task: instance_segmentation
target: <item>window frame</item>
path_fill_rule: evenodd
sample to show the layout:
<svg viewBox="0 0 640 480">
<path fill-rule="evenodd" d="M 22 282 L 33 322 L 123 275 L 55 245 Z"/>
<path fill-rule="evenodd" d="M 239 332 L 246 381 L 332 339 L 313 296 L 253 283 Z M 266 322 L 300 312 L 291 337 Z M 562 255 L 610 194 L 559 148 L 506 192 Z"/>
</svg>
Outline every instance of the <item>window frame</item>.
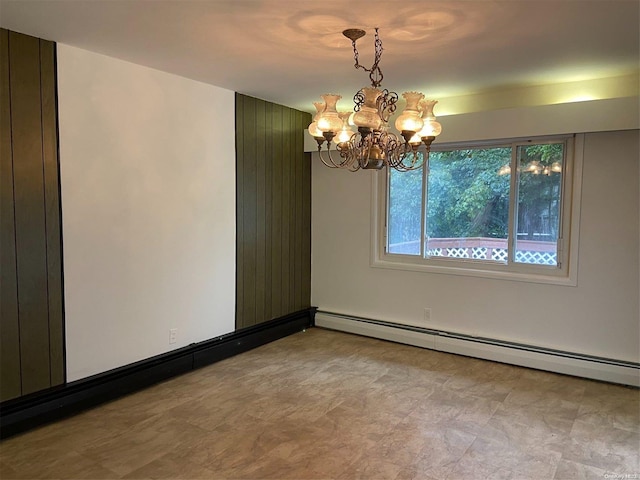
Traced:
<svg viewBox="0 0 640 480">
<path fill-rule="evenodd" d="M 562 183 L 558 243 L 558 254 L 559 266 L 539 265 L 513 262 L 515 236 L 513 232 L 515 228 L 517 209 L 511 208 L 517 200 L 517 189 L 518 175 L 510 175 L 509 233 L 508 244 L 509 263 L 505 264 L 486 260 L 457 258 L 425 257 L 426 213 L 427 203 L 424 197 L 428 186 L 427 168 L 423 169 L 423 181 L 421 215 L 421 226 L 422 236 L 419 255 L 387 253 L 387 228 L 389 200 L 389 169 L 378 171 L 372 178 L 371 267 L 498 279 L 572 286 L 577 286 L 577 263 L 584 138 L 584 134 L 563 135 L 487 140 L 438 144 L 432 145 L 432 151 L 445 151 L 454 149 L 512 147 L 511 170 L 517 165 L 517 146 L 566 142 Z"/>
</svg>

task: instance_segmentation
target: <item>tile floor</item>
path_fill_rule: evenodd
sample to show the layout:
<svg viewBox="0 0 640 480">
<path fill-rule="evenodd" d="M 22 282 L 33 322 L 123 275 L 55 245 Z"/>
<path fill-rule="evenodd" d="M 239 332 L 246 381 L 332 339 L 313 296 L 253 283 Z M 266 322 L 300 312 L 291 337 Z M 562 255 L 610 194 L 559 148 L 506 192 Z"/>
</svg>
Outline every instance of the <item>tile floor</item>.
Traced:
<svg viewBox="0 0 640 480">
<path fill-rule="evenodd" d="M 159 479 L 163 478 L 204 479 L 526 479 L 575 479 L 640 478 L 639 456 L 640 434 L 640 390 L 457 356 L 357 336 L 314 328 L 161 384 L 78 415 L 7 440 L 0 444 L 0 478 Z"/>
</svg>

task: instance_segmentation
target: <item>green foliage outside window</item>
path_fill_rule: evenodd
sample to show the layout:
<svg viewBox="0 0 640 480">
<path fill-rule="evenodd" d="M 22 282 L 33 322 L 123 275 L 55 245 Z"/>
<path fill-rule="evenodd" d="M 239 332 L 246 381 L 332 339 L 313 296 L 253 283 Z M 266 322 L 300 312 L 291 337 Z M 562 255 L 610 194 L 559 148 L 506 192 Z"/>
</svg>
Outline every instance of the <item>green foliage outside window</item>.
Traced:
<svg viewBox="0 0 640 480">
<path fill-rule="evenodd" d="M 558 236 L 564 147 L 564 143 L 554 143 L 484 148 L 471 148 L 432 152 L 428 163 L 427 188 L 423 188 L 423 171 L 401 172 L 394 171 L 390 173 L 388 225 L 389 246 L 403 246 L 395 251 L 391 248 L 390 253 L 420 254 L 422 219 L 422 196 L 424 191 L 426 195 L 426 217 L 425 221 L 426 237 L 432 239 L 463 239 L 468 238 L 507 239 L 509 231 L 509 218 L 512 160 L 512 151 L 516 148 L 516 163 L 519 173 L 516 183 L 516 201 L 517 215 L 515 228 L 518 240 L 557 241 Z"/>
</svg>

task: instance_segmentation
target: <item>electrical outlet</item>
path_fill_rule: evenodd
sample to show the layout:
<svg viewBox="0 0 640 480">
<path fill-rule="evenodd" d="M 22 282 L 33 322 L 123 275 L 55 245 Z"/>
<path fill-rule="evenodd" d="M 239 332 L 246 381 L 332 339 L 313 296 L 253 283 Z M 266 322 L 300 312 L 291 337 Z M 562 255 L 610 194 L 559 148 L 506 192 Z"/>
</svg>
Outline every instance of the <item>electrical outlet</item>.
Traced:
<svg viewBox="0 0 640 480">
<path fill-rule="evenodd" d="M 431 320 L 431 309 L 429 308 L 424 308 L 424 318 L 425 322 L 430 322 Z"/>
<path fill-rule="evenodd" d="M 169 330 L 169 344 L 175 344 L 177 340 L 177 334 L 178 330 L 174 328 Z"/>
</svg>

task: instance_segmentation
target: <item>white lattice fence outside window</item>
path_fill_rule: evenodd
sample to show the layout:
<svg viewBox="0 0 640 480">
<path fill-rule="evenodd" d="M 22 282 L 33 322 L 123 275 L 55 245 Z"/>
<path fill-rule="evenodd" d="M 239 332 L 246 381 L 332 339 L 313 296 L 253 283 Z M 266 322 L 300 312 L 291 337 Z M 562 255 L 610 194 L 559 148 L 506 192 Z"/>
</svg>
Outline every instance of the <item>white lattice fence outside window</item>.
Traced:
<svg viewBox="0 0 640 480">
<path fill-rule="evenodd" d="M 492 259 L 498 261 L 504 262 L 507 260 L 508 254 L 507 249 L 499 248 L 494 248 L 492 251 Z"/>
<path fill-rule="evenodd" d="M 506 263 L 508 259 L 508 249 L 501 246 L 506 244 L 506 240 L 499 246 L 491 242 L 492 239 L 474 239 L 476 244 L 461 246 L 460 239 L 449 239 L 446 243 L 441 239 L 436 240 L 440 245 L 426 249 L 426 257 L 443 257 L 463 259 L 486 260 Z M 548 245 L 544 245 L 540 250 L 517 250 L 515 253 L 515 262 L 522 263 L 537 265 L 557 265 L 557 255 L 555 251 L 548 251 Z M 393 253 L 405 253 L 398 250 Z M 535 244 L 532 248 L 536 248 Z"/>
<path fill-rule="evenodd" d="M 427 256 L 433 257 L 468 258 L 479 260 L 491 260 L 501 262 L 506 262 L 508 255 L 507 249 L 501 248 L 473 247 L 448 247 L 444 248 L 435 248 L 427 250 Z M 525 251 L 517 251 L 515 255 L 516 262 L 540 265 L 557 265 L 557 256 L 555 252 Z"/>
<path fill-rule="evenodd" d="M 469 253 L 467 248 L 465 247 L 453 247 L 451 248 L 446 248 L 447 255 L 445 256 L 456 258 L 469 258 Z"/>
<path fill-rule="evenodd" d="M 515 251 L 515 259 L 517 262 L 524 263 L 540 265 L 557 265 L 557 256 L 555 252 L 524 251 Z"/>
</svg>

